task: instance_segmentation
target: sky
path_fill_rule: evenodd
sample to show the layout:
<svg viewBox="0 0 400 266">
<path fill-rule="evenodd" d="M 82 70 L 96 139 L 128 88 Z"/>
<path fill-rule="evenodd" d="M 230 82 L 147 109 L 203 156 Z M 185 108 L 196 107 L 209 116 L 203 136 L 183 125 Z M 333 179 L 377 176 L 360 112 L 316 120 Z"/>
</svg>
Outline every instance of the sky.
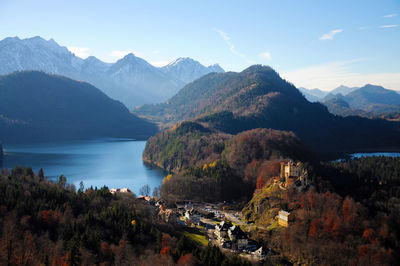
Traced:
<svg viewBox="0 0 400 266">
<path fill-rule="evenodd" d="M 155 1 L 115 0 L 111 1 L 41 0 L 0 0 L 0 39 L 17 36 L 21 38 L 40 36 L 46 39 L 52 39 L 82 58 L 92 55 L 106 62 L 114 62 L 131 52 L 156 66 L 162 66 L 179 57 L 190 57 L 205 65 L 218 63 L 227 71 L 241 71 L 251 65 L 258 64 L 268 65 L 275 69 L 283 77 L 298 87 L 315 88 L 330 90 L 342 85 L 353 86 L 362 86 L 368 83 L 381 85 L 389 89 L 400 90 L 400 0 L 358 0 L 313 1 L 301 0 L 251 1 L 225 0 L 211 1 L 163 0 Z"/>
</svg>

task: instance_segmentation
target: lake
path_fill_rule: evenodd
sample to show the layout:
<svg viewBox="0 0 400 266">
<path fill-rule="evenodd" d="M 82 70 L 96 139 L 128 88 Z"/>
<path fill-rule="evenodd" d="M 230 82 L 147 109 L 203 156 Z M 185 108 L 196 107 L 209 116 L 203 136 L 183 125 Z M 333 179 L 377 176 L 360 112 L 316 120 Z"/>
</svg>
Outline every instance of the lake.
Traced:
<svg viewBox="0 0 400 266">
<path fill-rule="evenodd" d="M 6 155 L 2 164 L 2 168 L 12 168 L 16 165 L 29 166 L 36 172 L 42 167 L 47 178 L 57 180 L 61 174 L 66 175 L 68 183 L 73 183 L 78 188 L 82 180 L 86 189 L 91 186 L 100 188 L 105 185 L 110 188 L 120 188 L 127 187 L 137 194 L 143 185 L 149 184 L 152 189 L 157 186 L 161 185 L 163 177 L 165 174 L 162 170 L 153 168 L 145 165 L 142 160 L 142 153 L 145 147 L 146 141 L 135 141 L 123 139 L 104 139 L 100 140 L 82 141 L 51 143 L 44 143 L 17 145 L 11 145 L 3 144 Z"/>
<path fill-rule="evenodd" d="M 382 153 L 358 153 L 350 154 L 351 157 L 356 158 L 366 157 L 377 156 L 395 157 L 400 157 L 400 153 L 380 152 Z"/>
</svg>

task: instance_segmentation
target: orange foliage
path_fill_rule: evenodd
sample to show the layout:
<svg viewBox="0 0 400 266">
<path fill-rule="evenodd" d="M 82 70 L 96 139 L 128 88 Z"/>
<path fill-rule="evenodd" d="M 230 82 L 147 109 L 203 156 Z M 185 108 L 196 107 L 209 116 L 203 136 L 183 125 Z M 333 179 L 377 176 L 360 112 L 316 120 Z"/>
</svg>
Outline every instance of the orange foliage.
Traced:
<svg viewBox="0 0 400 266">
<path fill-rule="evenodd" d="M 160 254 L 163 255 L 167 255 L 171 249 L 171 237 L 167 234 L 163 234 L 162 237 L 161 245 L 161 249 Z"/>
<path fill-rule="evenodd" d="M 353 203 L 351 199 L 348 197 L 347 196 L 343 202 L 342 208 L 343 210 L 343 215 L 345 223 L 348 224 L 352 219 L 352 207 Z"/>
<path fill-rule="evenodd" d="M 101 252 L 102 253 L 104 257 L 110 257 L 112 253 L 112 251 L 108 243 L 104 241 L 102 241 L 100 246 Z"/>
<path fill-rule="evenodd" d="M 365 240 L 370 241 L 372 240 L 375 234 L 373 229 L 370 228 L 366 228 L 363 233 L 363 236 L 362 236 Z"/>
<path fill-rule="evenodd" d="M 179 265 L 193 265 L 195 260 L 192 254 L 188 253 L 190 254 L 186 254 L 180 257 L 177 263 Z"/>
<path fill-rule="evenodd" d="M 342 230 L 342 222 L 339 217 L 336 217 L 336 218 L 333 225 L 331 230 L 332 236 L 337 237 L 341 236 Z"/>
<path fill-rule="evenodd" d="M 311 188 L 307 193 L 307 198 L 310 205 L 311 210 L 312 209 L 315 208 L 315 197 L 314 192 Z"/>
<path fill-rule="evenodd" d="M 361 245 L 359 248 L 358 253 L 360 258 L 361 257 L 365 256 L 367 255 L 369 251 L 369 247 L 366 245 Z"/>
<path fill-rule="evenodd" d="M 309 237 L 314 237 L 316 234 L 318 229 L 319 221 L 318 219 L 314 219 L 311 224 L 310 227 L 309 232 L 308 236 L 309 234 Z"/>
<path fill-rule="evenodd" d="M 326 220 L 325 219 L 325 223 L 324 227 L 323 232 L 326 233 L 330 232 L 331 228 L 332 228 L 335 216 L 333 212 L 330 212 L 330 213 Z"/>
<path fill-rule="evenodd" d="M 264 187 L 265 183 L 261 174 L 258 176 L 257 183 L 257 189 L 262 189 Z"/>
</svg>

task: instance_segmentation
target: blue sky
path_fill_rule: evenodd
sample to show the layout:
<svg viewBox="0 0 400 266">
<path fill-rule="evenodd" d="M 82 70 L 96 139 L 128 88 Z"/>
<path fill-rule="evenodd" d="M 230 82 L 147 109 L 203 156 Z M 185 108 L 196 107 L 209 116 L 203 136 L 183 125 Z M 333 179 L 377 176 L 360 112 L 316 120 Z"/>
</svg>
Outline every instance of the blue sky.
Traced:
<svg viewBox="0 0 400 266">
<path fill-rule="evenodd" d="M 206 65 L 218 63 L 226 70 L 239 71 L 253 64 L 270 65 L 284 77 L 296 85 L 327 90 L 332 89 L 342 84 L 350 86 L 361 86 L 367 83 L 379 84 L 391 89 L 400 89 L 400 1 L 370 0 L 354 1 L 348 0 L 338 1 L 248 1 L 223 0 L 215 1 L 161 1 L 136 1 L 130 0 L 98 1 L 0 0 L 0 38 L 15 36 L 25 38 L 39 35 L 46 39 L 52 38 L 81 57 L 93 55 L 107 62 L 113 62 L 131 52 L 157 66 L 163 65 L 178 57 L 191 57 Z"/>
</svg>

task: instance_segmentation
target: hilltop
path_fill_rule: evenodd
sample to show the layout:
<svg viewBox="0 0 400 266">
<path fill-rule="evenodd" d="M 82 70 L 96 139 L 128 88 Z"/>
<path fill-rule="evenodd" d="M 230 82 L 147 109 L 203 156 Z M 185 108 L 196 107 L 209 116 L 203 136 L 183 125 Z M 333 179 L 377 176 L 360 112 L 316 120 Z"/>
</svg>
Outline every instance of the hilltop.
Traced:
<svg viewBox="0 0 400 266">
<path fill-rule="evenodd" d="M 194 120 L 203 123 L 206 127 L 226 133 L 233 134 L 256 128 L 270 128 L 278 130 L 292 131 L 308 146 L 319 153 L 344 152 L 350 152 L 371 149 L 393 149 L 400 148 L 399 135 L 399 124 L 381 120 L 371 120 L 358 117 L 339 117 L 330 113 L 325 106 L 319 103 L 311 103 L 305 99 L 301 92 L 290 83 L 284 80 L 270 67 L 255 65 L 239 73 L 232 72 L 222 73 L 211 73 L 187 85 L 174 96 L 165 103 L 153 105 L 146 105 L 135 110 L 136 114 L 158 122 L 171 125 L 179 121 Z"/>
</svg>

